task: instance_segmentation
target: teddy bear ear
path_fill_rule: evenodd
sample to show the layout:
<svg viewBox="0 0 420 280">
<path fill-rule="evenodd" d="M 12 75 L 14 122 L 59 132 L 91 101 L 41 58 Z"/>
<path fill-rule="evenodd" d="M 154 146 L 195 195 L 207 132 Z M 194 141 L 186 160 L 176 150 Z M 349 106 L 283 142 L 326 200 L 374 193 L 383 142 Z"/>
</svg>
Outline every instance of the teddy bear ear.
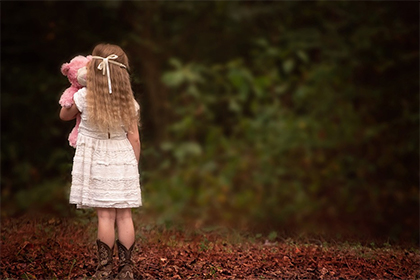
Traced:
<svg viewBox="0 0 420 280">
<path fill-rule="evenodd" d="M 65 76 L 67 76 L 67 74 L 70 69 L 70 64 L 68 63 L 64 63 L 61 68 L 61 73 Z"/>
</svg>

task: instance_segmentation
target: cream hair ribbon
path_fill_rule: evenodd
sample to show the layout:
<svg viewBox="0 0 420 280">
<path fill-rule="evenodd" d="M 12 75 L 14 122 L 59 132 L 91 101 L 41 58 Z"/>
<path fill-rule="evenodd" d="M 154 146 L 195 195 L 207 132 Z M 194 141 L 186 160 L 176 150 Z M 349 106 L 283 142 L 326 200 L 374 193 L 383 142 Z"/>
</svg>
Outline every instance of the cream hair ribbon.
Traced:
<svg viewBox="0 0 420 280">
<path fill-rule="evenodd" d="M 114 54 L 111 54 L 105 58 L 98 56 L 92 56 L 92 58 L 97 59 L 102 59 L 102 62 L 98 65 L 97 69 L 102 70 L 103 75 L 107 74 L 108 86 L 109 92 L 111 95 L 112 91 L 110 75 L 110 72 L 109 63 L 115 64 L 126 69 L 127 68 L 125 65 L 118 62 L 112 60 L 118 58 L 118 56 Z"/>
</svg>

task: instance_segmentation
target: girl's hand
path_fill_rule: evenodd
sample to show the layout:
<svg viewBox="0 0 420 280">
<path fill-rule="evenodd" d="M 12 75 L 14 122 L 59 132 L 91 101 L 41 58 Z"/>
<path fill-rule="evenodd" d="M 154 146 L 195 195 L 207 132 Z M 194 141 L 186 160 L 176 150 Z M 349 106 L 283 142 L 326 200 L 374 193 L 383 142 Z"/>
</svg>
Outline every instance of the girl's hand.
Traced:
<svg viewBox="0 0 420 280">
<path fill-rule="evenodd" d="M 138 162 L 139 162 L 140 156 L 140 147 L 141 147 L 139 134 L 139 130 L 137 124 L 138 123 L 134 123 L 130 129 L 127 134 L 127 137 L 131 144 L 133 148 L 137 161 Z"/>
</svg>

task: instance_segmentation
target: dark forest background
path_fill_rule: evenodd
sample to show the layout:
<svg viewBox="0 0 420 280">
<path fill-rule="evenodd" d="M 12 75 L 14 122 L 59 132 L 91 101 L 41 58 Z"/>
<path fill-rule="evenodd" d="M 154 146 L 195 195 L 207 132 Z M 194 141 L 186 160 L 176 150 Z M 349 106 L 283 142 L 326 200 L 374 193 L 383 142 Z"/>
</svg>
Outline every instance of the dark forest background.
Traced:
<svg viewBox="0 0 420 280">
<path fill-rule="evenodd" d="M 27 212 L 52 213 L 63 216 L 75 215 L 67 200 L 74 149 L 68 145 L 67 136 L 75 124 L 59 120 L 59 96 L 70 83 L 60 72 L 61 65 L 77 55 L 88 55 L 97 43 L 106 42 L 120 45 L 130 58 L 133 89 L 142 109 L 142 148 L 141 169 L 144 206 L 134 212 L 166 226 L 221 226 L 254 232 L 276 232 L 280 234 L 311 234 L 342 238 L 382 239 L 395 242 L 418 242 L 419 234 L 419 7 L 417 2 L 393 1 L 276 1 L 59 1 L 9 2 L 1 1 L 1 217 L 17 217 Z"/>
</svg>

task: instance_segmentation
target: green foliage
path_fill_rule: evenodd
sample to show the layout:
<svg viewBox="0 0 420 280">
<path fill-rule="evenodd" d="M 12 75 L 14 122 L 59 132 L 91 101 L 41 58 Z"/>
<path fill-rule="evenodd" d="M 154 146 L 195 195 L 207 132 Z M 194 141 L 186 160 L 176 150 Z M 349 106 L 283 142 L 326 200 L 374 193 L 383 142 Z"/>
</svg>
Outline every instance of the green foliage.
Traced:
<svg viewBox="0 0 420 280">
<path fill-rule="evenodd" d="M 416 56 L 403 60 L 409 54 L 391 41 L 401 32 L 397 24 L 389 26 L 386 34 L 379 21 L 391 11 L 381 9 L 377 18 L 362 14 L 356 18 L 353 12 L 359 8 L 335 5 L 325 7 L 322 19 L 304 8 L 301 12 L 313 23 L 311 28 L 291 28 L 300 18 L 287 24 L 280 19 L 272 24 L 283 29 L 281 37 L 255 37 L 246 57 L 235 57 L 223 63 L 201 64 L 196 62 L 184 63 L 178 57 L 170 60 L 171 70 L 164 73 L 162 79 L 165 84 L 173 89 L 170 100 L 174 115 L 173 122 L 168 128 L 170 141 L 161 144 L 159 157 L 165 159 L 159 169 L 149 174 L 147 199 L 157 208 L 161 209 L 164 219 L 193 217 L 204 223 L 220 222 L 235 226 L 257 225 L 264 228 L 294 227 L 312 232 L 327 230 L 344 231 L 357 234 L 360 228 L 352 227 L 358 219 L 366 234 L 374 227 L 382 228 L 387 227 L 392 237 L 404 235 L 403 228 L 415 228 L 415 217 L 408 212 L 418 204 L 416 180 L 408 174 L 417 174 L 415 160 L 417 153 L 418 100 L 416 83 L 405 80 Z M 393 220 L 394 225 L 389 228 L 389 219 L 395 215 L 406 216 L 406 221 Z M 334 18 L 328 16 L 329 11 L 340 14 L 340 21 L 335 25 Z M 406 130 L 411 136 L 403 139 L 394 136 Z M 389 211 L 389 203 L 398 205 L 398 210 Z M 417 29 L 413 26 L 406 26 L 406 34 Z M 401 160 L 409 160 L 410 164 L 400 164 Z M 392 77 L 392 84 L 386 77 Z"/>
</svg>

